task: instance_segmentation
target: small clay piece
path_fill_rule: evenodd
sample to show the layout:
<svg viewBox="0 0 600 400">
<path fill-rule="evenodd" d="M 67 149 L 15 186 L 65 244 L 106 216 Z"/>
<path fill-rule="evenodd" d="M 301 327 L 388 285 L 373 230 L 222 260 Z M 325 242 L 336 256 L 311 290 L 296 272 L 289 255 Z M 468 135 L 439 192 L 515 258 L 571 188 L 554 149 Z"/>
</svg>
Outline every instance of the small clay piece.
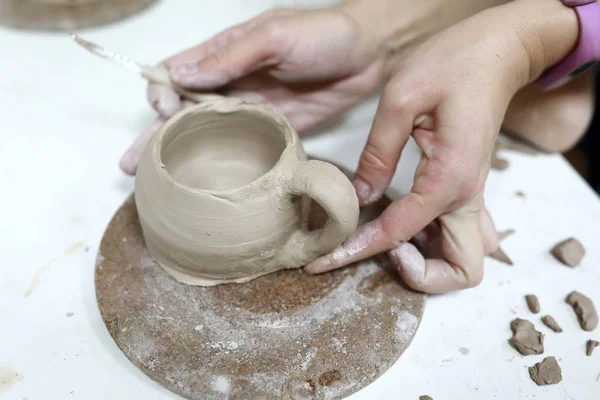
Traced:
<svg viewBox="0 0 600 400">
<path fill-rule="evenodd" d="M 508 341 L 512 346 L 523 355 L 543 354 L 544 350 L 543 341 L 544 343 L 544 335 L 535 329 L 534 325 L 530 321 L 518 318 L 512 321 L 510 326 L 514 336 Z"/>
<path fill-rule="evenodd" d="M 491 168 L 497 170 L 505 170 L 509 167 L 509 163 L 508 161 L 504 159 L 498 158 L 495 152 L 492 156 L 491 164 Z"/>
<path fill-rule="evenodd" d="M 419 395 L 419 400 L 433 400 L 432 397 L 431 397 L 427 395 L 421 395 L 420 397 Z"/>
<path fill-rule="evenodd" d="M 507 229 L 509 230 L 501 231 L 497 232 L 498 240 L 501 241 L 515 233 L 515 230 L 513 229 Z"/>
<path fill-rule="evenodd" d="M 497 152 L 501 150 L 506 150 L 518 152 L 524 154 L 532 155 L 536 155 L 540 152 L 533 148 L 532 146 L 517 139 L 510 139 L 505 136 L 504 140 L 497 140 L 495 147 L 495 151 Z"/>
<path fill-rule="evenodd" d="M 524 192 L 522 191 L 517 191 L 515 194 L 515 196 L 520 198 L 524 198 L 526 197 Z"/>
<path fill-rule="evenodd" d="M 559 243 L 551 250 L 551 254 L 559 261 L 565 265 L 573 268 L 574 267 L 578 266 L 585 255 L 585 250 L 583 246 L 577 240 L 573 238 L 569 238 Z"/>
<path fill-rule="evenodd" d="M 599 342 L 595 340 L 588 340 L 586 344 L 586 354 L 587 356 L 591 356 L 596 346 L 597 348 L 600 344 L 600 342 Z"/>
<path fill-rule="evenodd" d="M 489 254 L 489 258 L 490 257 L 498 261 L 512 266 L 513 262 L 503 250 L 501 247 L 497 247 L 499 248 L 495 251 Z"/>
<path fill-rule="evenodd" d="M 562 372 L 560 367 L 555 357 L 551 356 L 552 357 L 546 357 L 541 363 L 537 363 L 533 366 L 529 367 L 529 373 L 531 378 L 538 386 L 542 386 L 556 384 L 562 381 Z"/>
<path fill-rule="evenodd" d="M 497 250 L 489 254 L 488 256 L 500 262 L 504 263 L 508 265 L 513 265 L 513 262 L 503 250 L 501 247 L 498 247 Z M 497 232 L 498 240 L 501 241 L 515 232 L 516 231 L 512 229 L 503 231 Z"/>
<path fill-rule="evenodd" d="M 549 328 L 555 332 L 560 333 L 564 331 L 562 329 L 553 317 L 549 315 L 545 315 L 547 316 L 542 317 L 542 322 Z"/>
<path fill-rule="evenodd" d="M 329 370 L 321 375 L 318 380 L 319 384 L 322 386 L 328 386 L 340 380 L 342 377 L 339 371 L 337 370 Z"/>
<path fill-rule="evenodd" d="M 536 295 L 532 294 L 525 296 L 527 304 L 529 309 L 532 313 L 536 314 L 540 312 L 540 306 L 539 301 Z"/>
<path fill-rule="evenodd" d="M 598 326 L 598 315 L 591 299 L 576 291 L 572 291 L 566 298 L 566 302 L 573 307 L 579 321 L 581 328 L 586 331 L 592 331 Z"/>
</svg>

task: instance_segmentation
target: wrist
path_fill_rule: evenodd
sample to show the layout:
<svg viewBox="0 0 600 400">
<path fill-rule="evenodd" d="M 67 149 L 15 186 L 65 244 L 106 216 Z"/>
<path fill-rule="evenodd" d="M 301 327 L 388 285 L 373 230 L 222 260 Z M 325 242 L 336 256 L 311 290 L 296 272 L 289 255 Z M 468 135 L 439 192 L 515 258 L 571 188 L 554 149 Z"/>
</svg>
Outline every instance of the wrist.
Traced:
<svg viewBox="0 0 600 400">
<path fill-rule="evenodd" d="M 483 10 L 509 2 L 511 0 L 465 0 L 457 7 L 455 0 L 430 0 L 424 1 L 402 0 L 345 0 L 334 8 L 346 14 L 357 24 L 377 49 L 379 54 L 386 59 L 386 74 L 390 74 L 395 64 L 406 50 L 423 41 L 429 37 Z"/>
<path fill-rule="evenodd" d="M 377 56 L 383 59 L 385 66 L 385 74 L 388 78 L 397 57 L 402 54 L 409 48 L 422 41 L 431 34 L 431 19 L 435 11 L 431 5 L 437 1 L 417 2 L 401 0 L 347 0 L 333 8 L 351 18 L 375 50 Z"/>
<path fill-rule="evenodd" d="M 576 47 L 579 36 L 579 24 L 576 12 L 571 8 L 565 6 L 558 0 L 518 0 L 506 6 L 511 6 L 511 26 L 518 37 L 527 57 L 525 69 L 519 71 L 521 87 L 531 82 L 540 76 L 545 70 L 563 60 Z"/>
</svg>

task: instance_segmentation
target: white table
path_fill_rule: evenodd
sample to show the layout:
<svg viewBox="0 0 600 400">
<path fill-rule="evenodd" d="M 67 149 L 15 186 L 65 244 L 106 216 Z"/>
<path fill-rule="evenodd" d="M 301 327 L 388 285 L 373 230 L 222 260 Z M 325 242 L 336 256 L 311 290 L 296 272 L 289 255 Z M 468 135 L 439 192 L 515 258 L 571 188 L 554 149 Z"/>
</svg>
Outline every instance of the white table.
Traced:
<svg viewBox="0 0 600 400">
<path fill-rule="evenodd" d="M 179 398 L 153 382 L 128 361 L 109 336 L 96 305 L 93 275 L 97 247 L 111 217 L 133 190 L 133 179 L 125 177 L 116 166 L 122 153 L 153 116 L 144 99 L 145 82 L 81 51 L 63 35 L 0 30 L 1 56 L 0 111 L 2 122 L 0 153 L 1 189 L 0 206 L 0 238 L 2 259 L 0 269 L 0 399 L 172 399 Z M 355 399 L 416 399 L 423 393 L 438 399 L 600 399 L 600 350 L 592 358 L 584 355 L 586 339 L 600 339 L 600 330 L 589 334 L 580 329 L 570 308 L 563 302 L 566 294 L 575 289 L 591 296 L 600 307 L 600 225 L 600 201 L 560 156 L 530 156 L 513 153 L 506 156 L 512 164 L 505 173 L 491 172 L 485 199 L 500 229 L 513 228 L 518 232 L 502 244 L 515 261 L 513 268 L 488 259 L 485 281 L 475 289 L 430 298 L 417 337 L 401 359 L 378 380 L 350 398 Z M 275 5 L 271 0 L 187 1 L 164 1 L 141 16 L 87 33 L 88 38 L 151 63 L 181 48 L 194 44 L 223 28 Z M 320 137 L 305 140 L 308 152 L 326 157 L 354 169 L 376 105 L 373 99 L 349 113 L 343 123 Z M 526 369 L 544 356 L 522 357 L 508 345 L 510 321 L 517 316 L 531 319 L 546 336 L 546 355 L 556 355 L 563 370 L 564 380 L 556 386 L 538 387 L 530 380 Z M 547 254 L 550 246 L 569 235 L 580 239 L 589 250 L 582 267 L 575 269 L 564 268 Z M 566 332 L 553 334 L 527 311 L 523 297 L 527 292 L 539 295 L 543 313 L 553 314 Z M 418 155 L 413 145 L 402 162 L 393 189 L 406 189 Z M 28 298 L 24 294 L 38 273 L 40 279 Z M 526 193 L 524 200 L 514 195 L 519 189 Z"/>
</svg>

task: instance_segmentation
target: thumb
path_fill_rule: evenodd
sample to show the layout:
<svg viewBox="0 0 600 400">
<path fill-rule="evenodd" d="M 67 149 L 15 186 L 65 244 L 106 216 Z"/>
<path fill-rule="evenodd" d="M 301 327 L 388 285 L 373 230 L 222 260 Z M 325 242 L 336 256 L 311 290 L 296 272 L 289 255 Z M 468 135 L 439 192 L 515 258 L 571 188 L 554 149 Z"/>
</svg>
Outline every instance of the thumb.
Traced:
<svg viewBox="0 0 600 400">
<path fill-rule="evenodd" d="M 289 52 L 293 46 L 293 42 L 290 37 L 280 23 L 267 23 L 249 31 L 247 35 L 232 42 L 196 63 L 176 66 L 171 69 L 171 77 L 174 82 L 188 89 L 208 90 L 220 87 L 262 68 L 279 64 Z"/>
</svg>

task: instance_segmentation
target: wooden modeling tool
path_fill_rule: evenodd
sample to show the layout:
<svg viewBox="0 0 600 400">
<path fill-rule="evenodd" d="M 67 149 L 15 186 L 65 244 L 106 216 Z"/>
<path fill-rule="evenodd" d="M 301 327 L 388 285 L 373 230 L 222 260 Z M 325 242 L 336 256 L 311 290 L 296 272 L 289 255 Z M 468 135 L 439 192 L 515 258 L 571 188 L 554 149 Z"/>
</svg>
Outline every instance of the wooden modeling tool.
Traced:
<svg viewBox="0 0 600 400">
<path fill-rule="evenodd" d="M 164 68 L 156 67 L 139 63 L 122 54 L 111 51 L 103 47 L 82 38 L 75 34 L 71 34 L 72 39 L 78 44 L 93 54 L 111 62 L 127 70 L 138 74 L 150 82 L 167 86 L 173 89 L 176 93 L 189 100 L 197 103 L 220 99 L 223 99 L 222 95 L 193 92 L 180 87 L 171 81 L 168 71 Z"/>
</svg>

